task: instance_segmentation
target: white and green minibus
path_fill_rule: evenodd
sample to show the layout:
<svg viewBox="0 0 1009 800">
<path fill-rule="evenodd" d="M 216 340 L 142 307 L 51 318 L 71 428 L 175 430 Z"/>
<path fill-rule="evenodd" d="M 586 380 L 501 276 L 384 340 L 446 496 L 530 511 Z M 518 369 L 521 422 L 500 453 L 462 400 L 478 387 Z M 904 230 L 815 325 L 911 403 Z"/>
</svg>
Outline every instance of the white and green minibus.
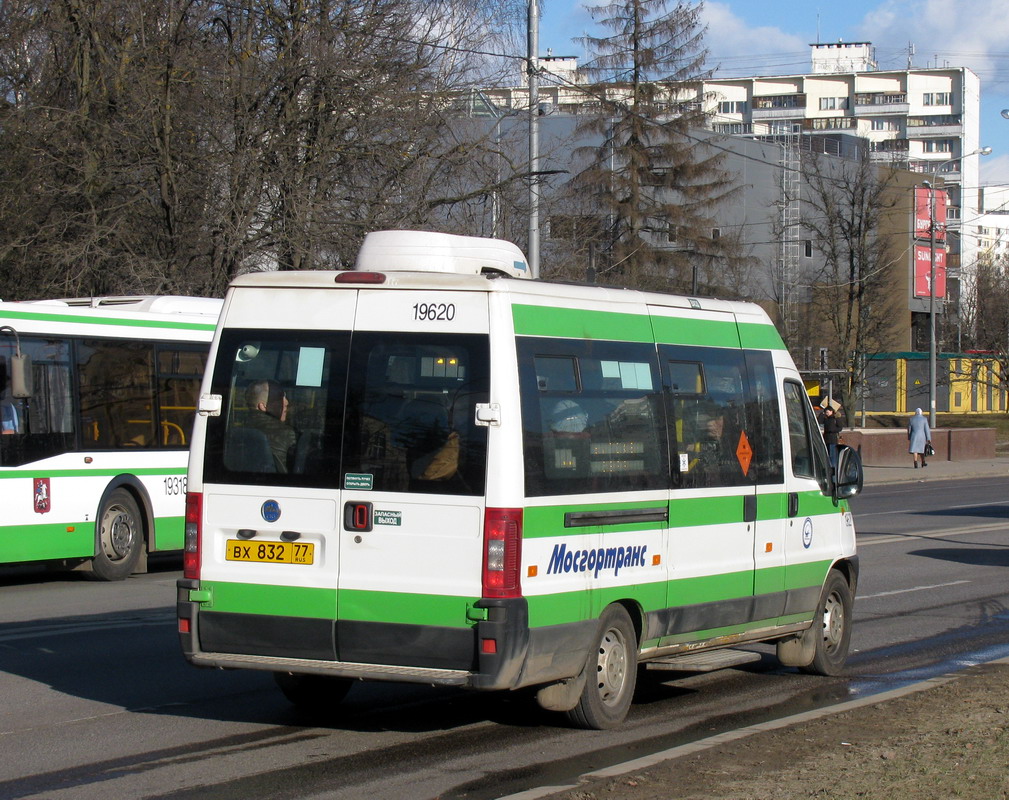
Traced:
<svg viewBox="0 0 1009 800">
<path fill-rule="evenodd" d="M 235 279 L 228 292 L 202 392 L 190 456 L 184 573 L 178 588 L 179 631 L 184 654 L 196 666 L 270 670 L 290 700 L 316 708 L 340 700 L 355 680 L 405 681 L 495 691 L 535 686 L 539 704 L 591 729 L 617 725 L 629 710 L 639 666 L 700 671 L 759 657 L 737 646 L 772 641 L 782 663 L 818 673 L 836 674 L 847 658 L 858 566 L 848 499 L 861 488 L 861 466 L 854 451 L 844 450 L 833 472 L 803 385 L 775 327 L 757 305 L 528 280 L 522 251 L 507 242 L 426 232 L 386 231 L 367 236 L 354 271 L 256 273 Z"/>
<path fill-rule="evenodd" d="M 80 569 L 99 579 L 117 580 L 146 569 L 148 553 L 182 550 L 189 438 L 209 347 L 223 301 L 216 298 L 132 296 L 0 303 L 0 494 L 6 514 L 0 527 L 0 565 L 39 563 Z"/>
</svg>

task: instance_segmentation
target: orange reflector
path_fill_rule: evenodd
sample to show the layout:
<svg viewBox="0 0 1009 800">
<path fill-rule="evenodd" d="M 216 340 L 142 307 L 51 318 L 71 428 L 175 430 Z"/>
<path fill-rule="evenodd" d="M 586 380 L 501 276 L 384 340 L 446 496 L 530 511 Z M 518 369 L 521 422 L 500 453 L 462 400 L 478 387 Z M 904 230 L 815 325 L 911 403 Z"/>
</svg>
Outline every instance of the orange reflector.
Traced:
<svg viewBox="0 0 1009 800">
<path fill-rule="evenodd" d="M 75 532 L 75 526 L 67 526 L 66 531 L 69 533 Z"/>
<path fill-rule="evenodd" d="M 528 577 L 532 578 L 538 575 L 538 565 L 529 565 L 527 572 Z"/>
<path fill-rule="evenodd" d="M 496 639 L 481 639 L 482 646 L 481 647 L 483 653 L 488 654 L 496 654 L 497 652 Z"/>
<path fill-rule="evenodd" d="M 765 552 L 769 553 L 772 552 L 773 548 L 773 543 L 769 542 L 765 544 Z"/>
<path fill-rule="evenodd" d="M 187 634 L 191 632 L 190 623 L 190 619 L 180 618 L 178 621 L 178 629 L 179 633 L 183 634 Z"/>
<path fill-rule="evenodd" d="M 652 564 L 653 566 L 657 566 L 661 564 L 661 555 L 655 554 L 654 554 L 652 558 Z"/>
</svg>

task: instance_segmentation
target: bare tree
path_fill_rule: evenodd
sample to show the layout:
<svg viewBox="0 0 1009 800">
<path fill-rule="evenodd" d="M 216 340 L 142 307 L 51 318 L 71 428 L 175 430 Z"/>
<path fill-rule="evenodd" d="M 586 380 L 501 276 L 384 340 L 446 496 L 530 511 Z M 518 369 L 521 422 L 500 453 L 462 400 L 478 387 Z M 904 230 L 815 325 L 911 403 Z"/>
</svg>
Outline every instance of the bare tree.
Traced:
<svg viewBox="0 0 1009 800">
<path fill-rule="evenodd" d="M 513 0 L 490 4 L 471 0 L 241 0 L 138 0 L 130 5 L 107 0 L 8 0 L 0 6 L 0 223 L 0 295 L 8 298 L 124 292 L 220 293 L 232 276 L 251 269 L 305 269 L 349 264 L 364 233 L 377 227 L 412 227 L 443 222 L 479 192 L 472 169 L 468 182 L 458 178 L 487 147 L 471 137 L 488 133 L 460 126 L 447 99 L 452 91 L 486 77 L 490 61 L 482 55 L 494 37 L 507 32 L 516 10 Z"/>
<path fill-rule="evenodd" d="M 843 159 L 812 152 L 802 155 L 801 168 L 802 213 L 799 219 L 802 240 L 808 242 L 814 266 L 798 278 L 806 287 L 803 319 L 794 331 L 795 340 L 785 342 L 793 350 L 812 343 L 841 355 L 833 358 L 831 366 L 850 369 L 853 386 L 862 385 L 869 356 L 893 348 L 897 309 L 904 298 L 893 291 L 897 270 L 907 269 L 907 219 L 899 210 L 902 195 L 911 190 L 899 186 L 895 169 L 874 163 L 864 154 L 856 159 Z M 842 402 L 850 408 L 849 386 L 842 385 Z M 858 357 L 849 362 L 850 353 Z"/>
</svg>

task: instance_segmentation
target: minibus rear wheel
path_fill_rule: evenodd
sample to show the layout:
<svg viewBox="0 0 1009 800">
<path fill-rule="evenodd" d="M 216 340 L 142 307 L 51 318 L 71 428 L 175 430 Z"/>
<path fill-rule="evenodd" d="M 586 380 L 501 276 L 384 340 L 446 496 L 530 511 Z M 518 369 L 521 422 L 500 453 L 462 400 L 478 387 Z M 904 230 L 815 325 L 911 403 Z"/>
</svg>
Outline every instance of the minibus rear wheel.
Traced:
<svg viewBox="0 0 1009 800">
<path fill-rule="evenodd" d="M 590 729 L 607 729 L 615 727 L 624 720 L 633 699 L 637 674 L 637 635 L 629 614 L 623 606 L 615 604 L 608 607 L 601 617 L 595 646 L 588 656 L 585 667 L 586 681 L 578 704 L 566 714 L 569 720 L 578 727 Z"/>
<path fill-rule="evenodd" d="M 278 686 L 286 698 L 300 710 L 321 714 L 326 714 L 335 710 L 346 696 L 354 682 L 350 679 L 311 674 L 284 672 L 275 672 L 274 677 Z"/>
</svg>

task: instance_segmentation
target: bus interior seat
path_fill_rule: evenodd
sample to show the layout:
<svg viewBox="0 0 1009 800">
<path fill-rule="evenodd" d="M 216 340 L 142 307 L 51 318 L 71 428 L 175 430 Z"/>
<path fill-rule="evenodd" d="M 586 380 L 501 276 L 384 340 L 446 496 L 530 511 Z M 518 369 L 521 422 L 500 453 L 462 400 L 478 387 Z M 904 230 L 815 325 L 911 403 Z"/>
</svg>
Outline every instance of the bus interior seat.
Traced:
<svg viewBox="0 0 1009 800">
<path fill-rule="evenodd" d="M 234 471 L 239 471 L 269 473 L 276 472 L 276 467 L 267 436 L 264 432 L 250 428 L 235 427 L 231 429 L 228 433 L 225 445 L 224 461 L 227 468 Z"/>
</svg>

